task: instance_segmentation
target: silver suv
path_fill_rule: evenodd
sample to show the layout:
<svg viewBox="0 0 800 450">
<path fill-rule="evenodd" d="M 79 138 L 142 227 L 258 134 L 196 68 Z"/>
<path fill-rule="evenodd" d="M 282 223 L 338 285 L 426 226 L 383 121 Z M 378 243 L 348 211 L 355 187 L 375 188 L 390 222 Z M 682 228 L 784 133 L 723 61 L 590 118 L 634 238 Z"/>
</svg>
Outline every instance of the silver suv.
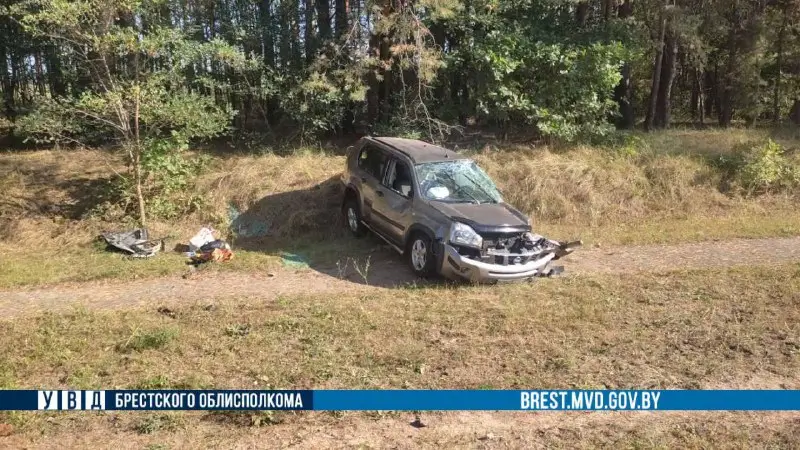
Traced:
<svg viewBox="0 0 800 450">
<path fill-rule="evenodd" d="M 571 252 L 580 242 L 562 243 L 532 234 L 529 218 L 502 200 L 501 193 L 490 178 L 474 161 L 451 150 L 416 140 L 379 137 L 364 137 L 348 152 L 345 170 L 341 179 L 345 187 L 342 208 L 349 229 L 357 237 L 363 236 L 369 229 L 405 256 L 412 271 L 422 277 L 439 274 L 449 278 L 479 282 L 522 279 L 555 273 L 548 263 Z"/>
</svg>

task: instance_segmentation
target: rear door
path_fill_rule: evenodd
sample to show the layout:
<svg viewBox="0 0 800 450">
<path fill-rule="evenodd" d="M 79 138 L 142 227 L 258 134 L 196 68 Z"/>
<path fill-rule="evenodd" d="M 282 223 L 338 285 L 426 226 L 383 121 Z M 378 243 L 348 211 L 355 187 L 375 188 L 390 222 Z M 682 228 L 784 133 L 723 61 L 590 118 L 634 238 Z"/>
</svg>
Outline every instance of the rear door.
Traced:
<svg viewBox="0 0 800 450">
<path fill-rule="evenodd" d="M 372 214 L 374 201 L 384 175 L 389 157 L 388 152 L 375 145 L 368 142 L 359 151 L 357 167 L 357 180 L 362 199 L 362 216 L 365 221 L 371 225 L 374 225 L 374 218 Z"/>
</svg>

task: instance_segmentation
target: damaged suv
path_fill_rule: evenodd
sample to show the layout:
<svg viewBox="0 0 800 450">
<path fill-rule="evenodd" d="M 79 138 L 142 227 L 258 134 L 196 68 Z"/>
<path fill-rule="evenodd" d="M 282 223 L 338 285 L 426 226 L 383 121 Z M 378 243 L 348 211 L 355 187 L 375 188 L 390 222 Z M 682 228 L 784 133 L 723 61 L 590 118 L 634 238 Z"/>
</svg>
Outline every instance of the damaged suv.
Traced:
<svg viewBox="0 0 800 450">
<path fill-rule="evenodd" d="M 342 209 L 348 227 L 355 236 L 363 236 L 369 229 L 405 256 L 412 271 L 422 277 L 439 274 L 449 278 L 480 282 L 524 279 L 536 276 L 546 276 L 555 272 L 549 263 L 571 252 L 580 242 L 561 243 L 531 233 L 530 219 L 502 200 L 501 194 L 491 179 L 474 161 L 451 150 L 416 140 L 393 138 L 365 137 L 349 150 L 342 180 L 345 187 Z"/>
</svg>

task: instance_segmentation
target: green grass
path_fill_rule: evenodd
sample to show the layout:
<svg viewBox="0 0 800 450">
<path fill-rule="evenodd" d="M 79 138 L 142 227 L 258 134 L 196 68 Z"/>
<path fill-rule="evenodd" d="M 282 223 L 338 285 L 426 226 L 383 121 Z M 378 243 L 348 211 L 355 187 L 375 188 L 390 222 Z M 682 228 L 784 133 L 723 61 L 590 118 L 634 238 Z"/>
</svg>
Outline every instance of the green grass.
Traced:
<svg viewBox="0 0 800 450">
<path fill-rule="evenodd" d="M 24 286 L 37 286 L 68 282 L 82 282 L 112 279 L 125 281 L 189 273 L 188 259 L 181 254 L 170 252 L 164 252 L 148 259 L 134 259 L 118 253 L 94 249 L 76 249 L 72 248 L 59 253 L 51 253 L 39 250 L 15 252 L 14 258 L 5 258 L 0 263 L 0 288 L 12 288 Z M 243 271 L 266 271 L 280 267 L 280 260 L 278 256 L 255 251 L 237 250 L 233 260 L 223 263 L 211 263 L 200 266 L 198 270 L 208 272 Z"/>
<path fill-rule="evenodd" d="M 160 327 L 146 331 L 141 331 L 137 328 L 129 338 L 123 344 L 118 347 L 121 351 L 128 351 L 130 350 L 139 352 L 151 349 L 161 349 L 178 337 L 178 331 L 173 327 Z"/>
</svg>

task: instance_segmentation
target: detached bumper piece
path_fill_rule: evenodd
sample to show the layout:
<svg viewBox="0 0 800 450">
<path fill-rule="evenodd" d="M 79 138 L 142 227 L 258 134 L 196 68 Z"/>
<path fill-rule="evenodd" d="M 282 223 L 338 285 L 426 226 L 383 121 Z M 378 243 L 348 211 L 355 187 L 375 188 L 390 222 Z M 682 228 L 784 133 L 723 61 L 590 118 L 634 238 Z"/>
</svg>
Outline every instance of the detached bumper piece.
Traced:
<svg viewBox="0 0 800 450">
<path fill-rule="evenodd" d="M 124 232 L 113 232 L 103 233 L 101 236 L 109 246 L 127 253 L 132 257 L 137 258 L 148 258 L 153 256 L 164 248 L 164 244 L 163 239 L 151 240 L 149 237 L 147 229 L 142 228 Z"/>
<path fill-rule="evenodd" d="M 485 241 L 483 250 L 469 249 L 445 244 L 441 272 L 444 277 L 465 279 L 474 282 L 512 281 L 529 279 L 535 277 L 547 277 L 557 275 L 563 272 L 563 266 L 550 267 L 550 263 L 569 254 L 580 245 L 582 241 L 560 242 L 529 234 L 513 236 L 506 238 L 501 237 L 493 241 Z"/>
</svg>

